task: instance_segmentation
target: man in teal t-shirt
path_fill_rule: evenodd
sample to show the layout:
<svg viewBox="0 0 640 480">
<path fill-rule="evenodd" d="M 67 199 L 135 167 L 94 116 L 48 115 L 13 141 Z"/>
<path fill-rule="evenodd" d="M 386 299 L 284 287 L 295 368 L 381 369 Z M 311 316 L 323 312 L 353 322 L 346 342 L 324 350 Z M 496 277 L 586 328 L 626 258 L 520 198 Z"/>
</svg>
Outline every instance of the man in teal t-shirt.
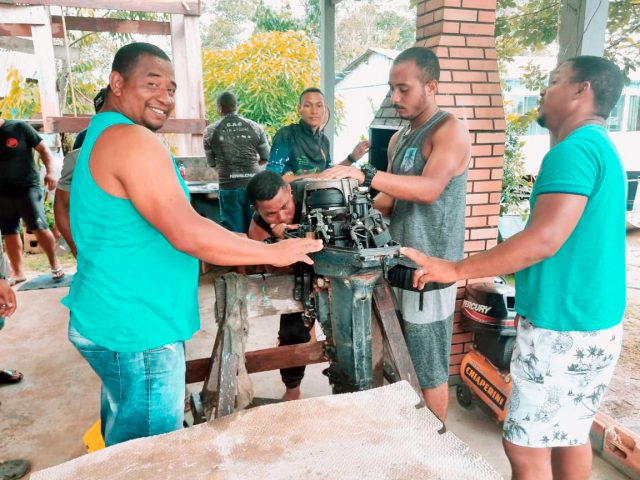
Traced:
<svg viewBox="0 0 640 480">
<path fill-rule="evenodd" d="M 547 128 L 558 142 L 545 157 L 531 196 L 531 217 L 524 231 L 491 249 L 458 262 L 451 262 L 429 257 L 412 249 L 403 248 L 403 253 L 420 264 L 413 281 L 420 289 L 428 282 L 446 282 L 516 272 L 516 309 L 519 320 L 515 347 L 511 363 L 512 390 L 503 431 L 503 445 L 511 464 L 514 479 L 588 478 L 591 468 L 590 428 L 614 369 L 621 349 L 623 315 L 626 299 L 625 264 L 625 214 L 626 178 L 619 156 L 605 128 L 606 120 L 622 91 L 623 78 L 618 66 L 600 57 L 582 56 L 565 61 L 552 72 L 548 87 L 541 92 L 538 123 Z"/>
</svg>

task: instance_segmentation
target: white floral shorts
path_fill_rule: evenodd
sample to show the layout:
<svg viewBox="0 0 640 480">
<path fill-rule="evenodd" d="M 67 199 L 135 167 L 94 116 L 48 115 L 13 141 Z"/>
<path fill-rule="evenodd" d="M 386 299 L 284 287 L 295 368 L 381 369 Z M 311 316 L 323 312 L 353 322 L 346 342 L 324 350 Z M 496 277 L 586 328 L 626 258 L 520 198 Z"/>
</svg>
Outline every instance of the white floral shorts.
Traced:
<svg viewBox="0 0 640 480">
<path fill-rule="evenodd" d="M 534 326 L 521 317 L 517 330 L 516 344 L 511 361 L 512 389 L 508 404 L 507 416 L 503 428 L 503 438 L 517 445 L 538 448 L 580 445 L 587 442 L 592 423 L 612 376 L 620 353 L 622 341 L 622 323 L 608 329 L 592 331 L 554 331 Z"/>
</svg>

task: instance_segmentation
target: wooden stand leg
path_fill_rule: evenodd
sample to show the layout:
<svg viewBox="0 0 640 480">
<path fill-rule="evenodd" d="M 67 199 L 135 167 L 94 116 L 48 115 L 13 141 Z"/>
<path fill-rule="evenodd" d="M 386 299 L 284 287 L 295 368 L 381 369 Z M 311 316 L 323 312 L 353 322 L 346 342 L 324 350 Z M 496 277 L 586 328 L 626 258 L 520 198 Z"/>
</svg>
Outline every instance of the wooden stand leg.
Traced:
<svg viewBox="0 0 640 480">
<path fill-rule="evenodd" d="M 393 294 L 388 284 L 385 282 L 377 285 L 374 289 L 373 297 L 376 316 L 380 324 L 380 328 L 389 354 L 390 360 L 398 374 L 400 380 L 407 380 L 422 399 L 422 393 L 414 367 L 400 327 L 394 304 Z"/>
<path fill-rule="evenodd" d="M 420 406 L 425 406 L 422 392 L 400 325 L 395 304 L 395 297 L 391 288 L 386 282 L 382 282 L 375 286 L 373 293 L 374 307 L 377 318 L 380 324 L 380 328 L 389 357 L 389 366 L 393 369 L 399 380 L 407 380 L 418 394 L 420 401 Z M 446 432 L 446 426 L 443 421 L 441 429 L 437 432 L 442 434 Z"/>
</svg>

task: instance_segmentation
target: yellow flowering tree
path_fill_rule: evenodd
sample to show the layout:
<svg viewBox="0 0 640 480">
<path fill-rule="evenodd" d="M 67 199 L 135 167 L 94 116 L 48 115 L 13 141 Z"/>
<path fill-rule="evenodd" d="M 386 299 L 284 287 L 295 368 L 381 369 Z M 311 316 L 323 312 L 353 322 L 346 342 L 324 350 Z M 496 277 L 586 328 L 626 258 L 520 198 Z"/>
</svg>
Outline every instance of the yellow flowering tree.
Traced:
<svg viewBox="0 0 640 480">
<path fill-rule="evenodd" d="M 26 81 L 21 77 L 17 69 L 10 69 L 6 79 L 10 86 L 9 92 L 4 98 L 0 99 L 0 111 L 3 117 L 9 119 L 13 118 L 22 119 L 28 119 L 33 118 L 33 114 L 41 111 L 40 102 L 40 98 L 37 83 Z"/>
<path fill-rule="evenodd" d="M 281 126 L 296 122 L 298 118 L 296 111 L 300 92 L 309 87 L 320 85 L 320 67 L 316 47 L 304 32 L 288 32 L 273 31 L 255 34 L 247 42 L 227 50 L 203 50 L 203 82 L 207 115 L 210 120 L 217 116 L 215 100 L 222 91 L 231 91 L 237 96 L 239 113 L 263 125 L 268 134 L 272 136 Z"/>
</svg>

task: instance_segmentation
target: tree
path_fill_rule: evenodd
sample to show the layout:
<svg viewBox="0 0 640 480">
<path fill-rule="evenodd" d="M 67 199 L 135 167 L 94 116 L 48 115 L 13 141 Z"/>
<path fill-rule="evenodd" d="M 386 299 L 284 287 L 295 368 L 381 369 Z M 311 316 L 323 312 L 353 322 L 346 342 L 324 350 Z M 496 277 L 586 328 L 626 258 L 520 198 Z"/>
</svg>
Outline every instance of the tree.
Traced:
<svg viewBox="0 0 640 480">
<path fill-rule="evenodd" d="M 33 114 L 40 110 L 40 99 L 37 85 L 35 81 L 25 80 L 16 69 L 11 69 L 8 74 L 6 79 L 10 86 L 9 92 L 6 97 L 0 99 L 0 111 L 4 118 L 28 119 L 33 118 Z"/>
<path fill-rule="evenodd" d="M 559 23 L 560 0 L 498 0 L 496 27 L 496 43 L 497 55 L 501 71 L 506 71 L 506 64 L 518 55 L 542 54 L 557 40 Z M 626 75 L 640 63 L 640 50 L 638 46 L 638 37 L 640 29 L 640 4 L 633 0 L 612 0 L 609 5 L 609 14 L 605 44 L 605 56 L 620 65 Z M 518 209 L 524 195 L 530 189 L 524 176 L 521 148 L 525 143 L 520 139 L 529 124 L 536 119 L 537 110 L 534 109 L 522 115 L 508 115 L 507 119 L 504 161 L 503 193 L 501 201 L 501 213 Z M 528 89 L 536 91 L 542 89 L 547 82 L 549 72 L 545 72 L 531 62 L 524 69 L 523 80 Z"/>
<path fill-rule="evenodd" d="M 286 124 L 297 121 L 296 109 L 300 92 L 310 86 L 319 85 L 320 79 L 319 59 L 315 46 L 304 32 L 283 32 L 274 31 L 255 34 L 247 42 L 228 50 L 203 50 L 203 60 L 205 103 L 208 117 L 213 119 L 217 115 L 215 101 L 218 95 L 225 90 L 233 92 L 238 98 L 239 112 L 264 126 L 268 134 L 273 135 L 277 129 Z"/>
<path fill-rule="evenodd" d="M 215 0 L 207 2 L 202 2 L 204 16 L 202 25 L 204 25 L 207 18 L 210 18 L 209 24 L 203 28 L 201 39 L 203 48 L 214 49 L 223 49 L 235 47 L 239 42 L 246 41 L 247 33 L 253 31 L 253 18 L 257 9 L 261 2 L 258 0 Z"/>
<path fill-rule="evenodd" d="M 278 12 L 265 5 L 264 2 L 260 2 L 253 17 L 255 24 L 255 32 L 259 32 L 278 31 L 283 32 L 290 31 L 305 30 L 305 25 L 303 20 L 294 17 L 290 6 L 288 3 Z"/>
<path fill-rule="evenodd" d="M 561 0 L 498 0 L 496 27 L 496 44 L 499 61 L 507 62 L 517 55 L 539 53 L 557 40 Z M 640 4 L 635 0 L 612 0 L 609 5 L 608 20 L 604 56 L 620 64 L 625 73 L 635 69 L 640 61 L 639 35 L 640 31 Z"/>
<path fill-rule="evenodd" d="M 338 23 L 336 29 L 336 68 L 340 71 L 370 47 L 384 48 L 401 50 L 410 46 L 415 42 L 415 18 L 400 15 L 394 11 L 385 9 L 383 5 L 371 0 L 367 2 L 360 2 L 353 8 L 345 7 L 346 11 Z"/>
</svg>

